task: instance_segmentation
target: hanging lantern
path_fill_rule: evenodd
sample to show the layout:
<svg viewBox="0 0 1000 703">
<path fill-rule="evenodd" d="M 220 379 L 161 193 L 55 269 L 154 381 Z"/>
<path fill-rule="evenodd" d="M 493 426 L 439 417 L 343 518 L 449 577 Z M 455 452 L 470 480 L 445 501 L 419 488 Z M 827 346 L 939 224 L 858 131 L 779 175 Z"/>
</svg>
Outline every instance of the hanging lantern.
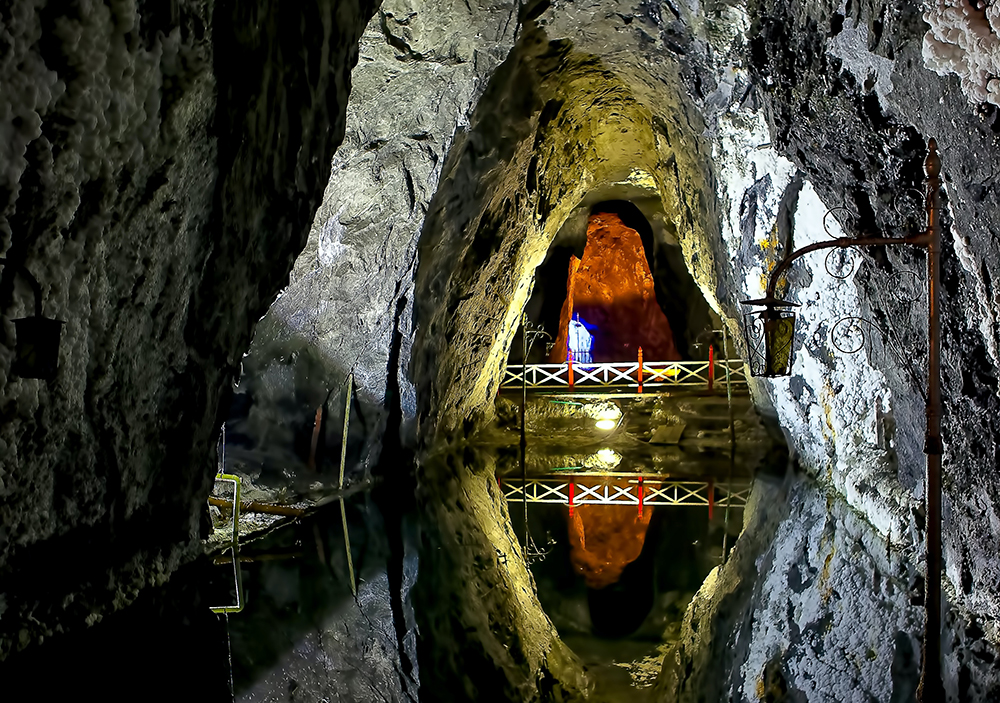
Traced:
<svg viewBox="0 0 1000 703">
<path fill-rule="evenodd" d="M 62 321 L 36 316 L 14 320 L 16 332 L 16 343 L 15 356 L 11 369 L 12 373 L 18 377 L 49 380 L 56 376 L 58 365 L 58 355 Z"/>
<path fill-rule="evenodd" d="M 746 305 L 764 305 L 764 310 L 754 310 L 744 315 L 744 335 L 748 352 L 751 375 L 755 377 L 781 377 L 790 375 L 793 358 L 795 313 L 788 309 L 796 304 L 772 299 L 744 301 Z"/>
<path fill-rule="evenodd" d="M 34 316 L 14 320 L 16 338 L 15 355 L 10 372 L 17 377 L 49 380 L 55 377 L 58 367 L 58 358 L 62 321 L 42 317 L 41 287 L 32 274 L 23 266 L 19 266 L 18 271 L 23 274 L 34 292 Z M 0 259 L 0 266 L 11 263 L 4 259 Z"/>
</svg>

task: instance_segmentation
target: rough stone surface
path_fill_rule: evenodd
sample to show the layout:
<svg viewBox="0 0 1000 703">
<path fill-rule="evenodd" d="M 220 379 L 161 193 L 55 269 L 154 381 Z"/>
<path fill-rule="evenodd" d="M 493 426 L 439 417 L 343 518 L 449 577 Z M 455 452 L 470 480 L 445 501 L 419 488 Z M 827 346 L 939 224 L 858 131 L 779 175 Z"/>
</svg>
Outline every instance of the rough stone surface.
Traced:
<svg viewBox="0 0 1000 703">
<path fill-rule="evenodd" d="M 942 75 L 955 74 L 960 77 L 963 91 L 973 105 L 985 102 L 1000 106 L 1000 79 L 997 75 L 1000 64 L 1000 8 L 989 3 L 969 2 L 954 3 L 938 0 L 928 5 L 922 18 L 931 26 L 924 37 L 923 56 L 926 66 Z"/>
<path fill-rule="evenodd" d="M 289 283 L 260 324 L 248 356 L 241 386 L 253 398 L 257 414 L 288 417 L 290 404 L 297 407 L 297 425 L 311 425 L 312 415 L 328 389 L 334 388 L 333 408 L 342 407 L 342 380 L 353 370 L 358 398 L 357 419 L 365 424 L 368 437 L 379 438 L 385 419 L 387 377 L 397 376 L 404 418 L 413 420 L 416 408 L 413 386 L 407 373 L 412 332 L 411 324 L 417 241 L 446 156 L 457 134 L 467 127 L 470 115 L 487 81 L 512 46 L 517 25 L 516 6 L 510 3 L 471 3 L 448 0 L 425 2 L 393 0 L 383 3 L 362 35 L 343 145 L 338 150 L 308 240 L 291 273 Z M 262 437 L 267 427 L 251 429 L 259 451 L 291 454 L 292 437 Z M 259 379 L 280 370 L 307 378 L 307 384 L 272 384 L 263 389 Z M 339 422 L 329 425 L 330 445 L 339 444 Z M 369 470 L 380 446 L 376 442 L 365 451 Z"/>
<path fill-rule="evenodd" d="M 566 360 L 568 331 L 571 318 L 578 317 L 592 331 L 592 350 L 589 361 L 600 362 L 632 361 L 642 347 L 644 358 L 650 361 L 679 360 L 680 356 L 676 348 L 670 322 L 655 297 L 655 287 L 638 232 L 625 226 L 616 214 L 597 214 L 589 219 L 586 245 L 582 259 L 571 259 L 566 303 L 560 316 L 559 332 L 551 359 L 563 364 Z"/>
<path fill-rule="evenodd" d="M 998 567 L 993 546 L 999 496 L 992 475 L 997 449 L 996 423 L 982 419 L 997 416 L 997 327 L 993 283 L 999 262 L 995 235 L 1000 215 L 989 203 L 998 143 L 994 106 L 970 106 L 954 77 L 941 77 L 924 68 L 920 48 L 926 27 L 916 7 L 879 3 L 760 2 L 750 6 L 756 17 L 749 35 L 749 67 L 759 86 L 773 146 L 803 172 L 826 207 L 840 207 L 846 233 L 900 234 L 905 226 L 921 227 L 921 201 L 909 189 L 919 188 L 925 138 L 936 137 L 943 152 L 946 209 L 942 273 L 944 440 L 944 536 L 947 589 L 953 607 L 981 619 L 982 632 L 996 633 Z M 926 321 L 921 254 L 901 250 L 865 254 L 854 282 L 859 312 L 890 333 L 886 339 L 901 352 L 894 356 L 875 332 L 875 350 L 848 360 L 838 353 L 822 360 L 816 356 L 817 343 L 804 334 L 801 345 L 819 365 L 788 381 L 787 391 L 774 383 L 774 397 L 788 393 L 801 418 L 825 392 L 819 378 L 837 379 L 837 367 L 858 379 L 859 373 L 885 390 L 858 392 L 857 381 L 843 384 L 852 396 L 868 397 L 856 408 L 865 420 L 827 445 L 830 456 L 805 462 L 810 470 L 822 475 L 832 459 L 832 481 L 883 533 L 908 534 L 918 560 L 922 536 L 918 506 L 923 493 L 923 370 Z M 869 60 L 841 61 L 832 45 L 842 31 L 867 31 Z M 807 458 L 825 430 L 802 432 L 803 422 L 790 421 L 790 436 Z M 816 313 L 830 306 L 833 297 L 821 292 Z M 958 675 L 947 683 L 954 692 L 965 679 Z M 799 271 L 819 272 L 821 263 L 817 261 Z M 952 676 L 959 668 L 953 658 L 947 668 Z M 834 416 L 847 410 L 837 401 Z M 857 453 L 875 452 L 868 462 Z M 783 423 L 793 415 L 779 410 Z"/>
<path fill-rule="evenodd" d="M 628 69 L 639 73 L 633 85 L 603 67 L 599 57 L 576 53 L 570 40 L 549 37 L 544 29 L 528 27 L 480 101 L 468 135 L 453 148 L 421 238 L 416 293 L 414 355 L 411 371 L 417 389 L 421 436 L 427 441 L 464 423 L 490 417 L 488 398 L 493 397 L 522 308 L 530 295 L 534 273 L 557 234 L 566 226 L 584 229 L 591 205 L 613 198 L 632 198 L 651 205 L 647 217 L 653 225 L 656 247 L 694 248 L 717 234 L 712 193 L 708 151 L 695 116 L 687 107 L 674 66 L 666 64 L 654 78 L 642 66 Z M 697 282 L 704 288 L 714 288 L 710 265 L 697 269 L 707 277 Z M 650 100 L 654 80 L 662 85 L 662 100 Z"/>
<path fill-rule="evenodd" d="M 726 564 L 712 572 L 688 608 L 678 647 L 668 655 L 658 684 L 660 700 L 758 700 L 770 695 L 773 700 L 810 701 L 912 701 L 919 667 L 922 609 L 910 603 L 917 573 L 905 555 L 883 543 L 867 522 L 835 494 L 827 495 L 791 476 L 785 481 L 757 481 L 746 511 L 744 531 Z M 961 700 L 986 700 L 981 696 Z"/>
<path fill-rule="evenodd" d="M 6 260 L 0 280 L 3 339 L 0 362 L 0 657 L 65 628 L 91 624 L 112 608 L 127 604 L 145 584 L 161 581 L 198 550 L 199 524 L 215 463 L 219 400 L 224 397 L 252 329 L 291 267 L 321 194 L 312 185 L 327 179 L 331 155 L 343 132 L 348 87 L 359 34 L 372 12 L 371 4 L 322 2 L 294 14 L 278 2 L 194 2 L 5 3 L 0 12 L 0 253 Z M 44 315 L 64 320 L 58 376 L 53 382 L 13 378 L 14 319 L 31 313 L 31 292 L 14 272 L 23 264 L 41 283 Z"/>
</svg>

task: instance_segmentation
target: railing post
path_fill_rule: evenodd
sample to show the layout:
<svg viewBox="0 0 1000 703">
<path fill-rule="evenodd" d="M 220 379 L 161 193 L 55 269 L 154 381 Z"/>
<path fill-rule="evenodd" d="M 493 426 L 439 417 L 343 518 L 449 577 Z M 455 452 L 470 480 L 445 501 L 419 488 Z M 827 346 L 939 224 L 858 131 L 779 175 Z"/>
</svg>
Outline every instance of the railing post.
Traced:
<svg viewBox="0 0 1000 703">
<path fill-rule="evenodd" d="M 707 492 L 708 498 L 708 513 L 709 521 L 711 521 L 713 517 L 714 507 L 714 479 L 710 478 L 708 482 Z"/>
<path fill-rule="evenodd" d="M 573 518 L 574 512 L 575 483 L 573 479 L 569 484 L 569 516 Z"/>
<path fill-rule="evenodd" d="M 708 391 L 712 391 L 714 384 L 714 345 L 709 344 L 709 355 L 708 378 Z"/>
<path fill-rule="evenodd" d="M 644 479 L 641 475 L 638 478 L 638 515 L 641 519 L 643 513 L 644 493 Z"/>
<path fill-rule="evenodd" d="M 638 349 L 638 368 L 637 372 L 638 388 L 638 393 L 643 394 L 643 355 L 641 345 Z"/>
<path fill-rule="evenodd" d="M 567 353 L 568 377 L 568 384 L 569 388 L 574 388 L 573 363 L 573 354 L 572 350 L 568 350 Z"/>
</svg>

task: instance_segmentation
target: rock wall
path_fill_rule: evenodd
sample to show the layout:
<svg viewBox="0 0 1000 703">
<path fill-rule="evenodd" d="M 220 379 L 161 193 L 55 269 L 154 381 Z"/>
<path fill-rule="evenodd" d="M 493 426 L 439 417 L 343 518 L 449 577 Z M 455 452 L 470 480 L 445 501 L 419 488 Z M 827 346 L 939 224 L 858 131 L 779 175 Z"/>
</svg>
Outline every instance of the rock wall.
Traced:
<svg viewBox="0 0 1000 703">
<path fill-rule="evenodd" d="M 370 3 L 319 2 L 293 11 L 279 2 L 86 2 L 70 5 L 18 0 L 0 9 L 0 163 L 0 255 L 7 259 L 0 280 L 0 417 L 0 658 L 62 630 L 99 621 L 104 612 L 128 604 L 145 584 L 165 580 L 178 564 L 199 552 L 199 522 L 214 468 L 220 400 L 225 400 L 254 325 L 284 281 L 302 245 L 340 138 L 358 38 L 374 9 Z M 14 343 L 12 320 L 31 313 L 30 293 L 14 270 L 25 265 L 42 285 L 44 315 L 65 321 L 55 381 L 17 379 L 10 374 Z"/>
<path fill-rule="evenodd" d="M 990 194 L 998 146 L 995 106 L 969 104 L 956 77 L 942 77 L 924 67 L 921 49 L 927 26 L 916 7 L 882 3 L 760 2 L 749 5 L 755 19 L 748 35 L 748 64 L 769 129 L 771 147 L 785 157 L 778 179 L 758 177 L 746 191 L 746 208 L 761 207 L 777 216 L 778 241 L 759 235 L 773 226 L 765 219 L 754 241 L 774 243 L 782 250 L 825 237 L 819 217 L 830 207 L 845 232 L 896 235 L 922 226 L 921 165 L 927 137 L 937 137 L 943 151 L 946 208 L 943 262 L 944 534 L 948 597 L 955 608 L 971 613 L 983 632 L 996 633 L 998 568 L 993 547 L 1000 495 L 992 475 L 997 453 L 997 425 L 982 419 L 996 416 L 998 400 L 994 280 L 1000 255 L 994 237 L 1000 215 Z M 799 369 L 791 379 L 763 386 L 807 469 L 829 481 L 884 534 L 901 537 L 917 562 L 922 561 L 923 402 L 926 348 L 923 254 L 900 248 L 860 254 L 853 277 L 837 287 L 818 256 L 797 269 L 789 292 L 803 303 Z M 843 355 L 833 345 L 833 322 L 845 314 L 866 318 L 871 343 L 854 356 Z M 730 241 L 730 252 L 755 244 Z M 742 289 L 751 294 L 760 289 L 748 282 Z M 738 262 L 761 257 L 737 254 Z"/>
<path fill-rule="evenodd" d="M 670 322 L 656 299 L 654 283 L 638 232 L 624 225 L 616 214 L 591 214 L 587 230 L 587 242 L 581 259 L 571 258 L 567 295 L 560 317 L 559 332 L 550 359 L 557 363 L 566 363 L 570 320 L 578 315 L 593 336 L 591 361 L 600 362 L 631 361 L 641 347 L 646 360 L 653 361 L 680 360 Z"/>
<path fill-rule="evenodd" d="M 996 482 L 997 430 L 1000 333 L 994 287 L 999 260 L 994 184 L 1000 125 L 995 105 L 968 103 L 993 84 L 981 75 L 996 39 L 977 16 L 962 27 L 983 34 L 982 55 L 925 61 L 925 33 L 940 43 L 950 15 L 882 0 L 766 0 L 646 3 L 606 0 L 514 6 L 392 0 L 372 21 L 369 3 L 325 3 L 291 12 L 276 2 L 82 3 L 68 10 L 21 0 L 1 11 L 0 228 L 2 335 L 0 350 L 0 656 L 78 623 L 92 623 L 194 553 L 223 401 L 257 322 L 305 245 L 284 293 L 261 326 L 247 366 L 274 376 L 274 408 L 292 398 L 310 413 L 317 402 L 283 386 L 292 355 L 308 348 L 308 382 L 328 392 L 353 370 L 358 380 L 366 463 L 375 460 L 390 410 L 416 421 L 418 444 L 424 448 L 472 430 L 491 415 L 497 383 L 535 273 L 559 233 L 583 226 L 594 202 L 632 199 L 650 222 L 657 249 L 678 248 L 702 293 L 735 333 L 739 300 L 758 296 L 772 265 L 792 248 L 838 232 L 897 234 L 921 225 L 920 167 L 929 135 L 943 147 L 947 207 L 944 265 L 945 541 L 949 599 L 973 648 L 1000 644 L 1000 601 L 994 543 L 1000 520 Z M 790 272 L 787 295 L 803 307 L 793 378 L 755 386 L 755 399 L 781 422 L 802 468 L 841 495 L 912 564 L 921 564 L 923 303 L 919 252 L 888 250 L 860 254 L 851 273 L 840 260 L 807 262 Z M 41 281 L 45 314 L 65 321 L 59 377 L 52 383 L 11 378 L 13 319 L 29 313 L 30 292 L 13 272 L 22 263 Z M 530 665 L 507 661 L 483 629 L 484 655 L 500 657 L 498 682 L 535 691 L 552 632 L 537 633 Z M 454 519 L 465 503 L 429 500 L 425 508 L 443 526 L 429 544 L 449 544 L 466 528 L 478 549 L 499 527 Z M 421 490 L 460 494 L 467 486 L 448 471 L 423 474 Z M 774 539 L 806 550 L 811 565 L 822 552 L 810 533 L 789 531 Z M 508 618 L 534 611 L 537 602 L 497 596 L 494 611 Z M 884 328 L 853 356 L 838 351 L 872 326 Z M 780 579 L 755 596 L 766 611 L 779 606 Z M 345 118 L 347 91 L 361 38 L 356 99 Z M 960 655 L 948 654 L 949 688 L 961 691 Z M 760 628 L 743 632 L 758 648 L 781 637 Z M 786 679 L 802 659 L 794 653 L 774 661 Z M 846 315 L 864 318 L 835 341 L 835 322 Z M 456 597 L 467 607 L 484 582 L 472 579 Z M 907 606 L 891 599 L 886 623 L 903 623 Z"/>
<path fill-rule="evenodd" d="M 378 457 L 389 403 L 400 402 L 403 418 L 412 422 L 417 406 L 409 373 L 417 241 L 431 200 L 437 188 L 445 158 L 454 141 L 468 126 L 469 118 L 491 74 L 508 53 L 518 26 L 516 4 L 394 0 L 383 3 L 362 34 L 343 144 L 332 161 L 331 174 L 307 242 L 290 275 L 289 283 L 261 322 L 245 363 L 240 389 L 248 394 L 261 421 L 251 418 L 250 441 L 259 453 L 288 455 L 290 471 L 304 466 L 291 455 L 291 437 L 267 435 L 268 428 L 276 424 L 311 425 L 314 411 L 330 390 L 329 407 L 342 408 L 343 379 L 353 371 L 359 401 L 354 421 L 363 423 L 369 444 L 351 468 L 356 472 L 370 471 Z M 327 444 L 339 446 L 341 422 L 333 421 L 326 428 Z M 387 398 L 387 378 L 396 377 L 401 398 Z M 298 375 L 298 383 L 268 382 L 268 376 Z"/>
<path fill-rule="evenodd" d="M 713 181 L 697 115 L 687 107 L 674 64 L 665 63 L 654 77 L 641 68 L 628 67 L 626 77 L 608 69 L 599 56 L 578 53 L 570 40 L 551 37 L 541 27 L 527 26 L 510 57 L 497 72 L 477 108 L 468 135 L 453 148 L 421 237 L 416 292 L 414 353 L 411 371 L 416 386 L 421 437 L 424 442 L 467 423 L 473 425 L 489 417 L 501 370 L 537 269 L 560 230 L 581 217 L 584 228 L 591 204 L 613 198 L 657 199 L 658 210 L 649 214 L 659 246 L 678 246 L 712 256 L 705 243 L 717 235 Z M 714 288 L 712 267 L 706 263 L 695 278 L 703 288 Z M 660 82 L 663 93 L 653 99 L 651 82 Z"/>
</svg>

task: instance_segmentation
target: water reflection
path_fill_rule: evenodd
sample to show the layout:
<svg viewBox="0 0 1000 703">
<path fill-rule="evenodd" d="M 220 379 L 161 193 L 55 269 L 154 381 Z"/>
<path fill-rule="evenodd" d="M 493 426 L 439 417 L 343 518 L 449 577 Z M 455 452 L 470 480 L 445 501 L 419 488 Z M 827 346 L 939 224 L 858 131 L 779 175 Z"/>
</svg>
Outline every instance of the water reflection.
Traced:
<svg viewBox="0 0 1000 703">
<path fill-rule="evenodd" d="M 641 511 L 641 503 L 635 508 L 625 505 L 597 505 L 587 504 L 568 509 L 568 529 L 570 548 L 570 559 L 576 572 L 582 576 L 589 589 L 603 589 L 619 581 L 626 566 L 636 560 L 642 552 L 652 511 L 651 506 Z M 613 479 L 606 485 L 620 489 L 630 487 L 628 479 Z"/>
<path fill-rule="evenodd" d="M 664 656 L 679 640 L 683 613 L 712 569 L 721 564 L 739 532 L 751 474 L 775 449 L 745 398 L 730 415 L 727 400 L 716 395 L 578 399 L 532 398 L 527 409 L 527 455 L 523 475 L 517 450 L 516 412 L 499 399 L 500 420 L 493 429 L 423 457 L 417 468 L 416 505 L 386 507 L 386 497 L 414 489 L 387 485 L 379 498 L 359 496 L 349 504 L 350 542 L 359 577 L 357 599 L 351 595 L 344 541 L 337 511 L 326 511 L 254 544 L 255 558 L 243 565 L 246 610 L 230 619 L 234 688 L 239 700 L 498 700 L 547 699 L 633 700 L 650 692 Z M 595 424 L 615 415 L 611 430 Z"/>
<path fill-rule="evenodd" d="M 418 574 L 412 521 L 370 494 L 354 496 L 346 505 L 354 567 L 357 572 L 357 597 L 353 597 L 339 508 L 333 506 L 298 524 L 270 534 L 241 549 L 245 609 L 228 618 L 235 700 L 265 700 L 270 701 L 319 700 L 370 701 L 415 699 L 419 682 L 416 666 L 415 624 L 409 595 Z"/>
<path fill-rule="evenodd" d="M 567 476 L 560 472 L 528 476 L 542 486 L 549 479 L 564 486 L 559 501 L 526 503 L 530 566 L 524 559 L 523 493 L 509 494 L 521 477 L 508 473 L 502 445 L 460 446 L 420 461 L 416 504 L 400 505 L 392 501 L 415 493 L 412 486 L 383 486 L 380 492 L 350 498 L 347 515 L 359 595 L 352 596 L 339 508 L 335 505 L 241 548 L 245 608 L 239 613 L 216 617 L 208 606 L 232 600 L 226 586 L 231 564 L 206 560 L 178 573 L 163 590 L 144 594 L 139 603 L 94 628 L 10 660 L 0 670 L 4 681 L 32 680 L 34 700 L 50 699 L 52 679 L 43 674 L 55 660 L 77 680 L 90 680 L 110 662 L 126 676 L 152 661 L 164 671 L 199 673 L 173 676 L 162 687 L 195 700 L 228 700 L 230 670 L 237 701 L 545 700 L 634 701 L 752 700 L 777 691 L 791 700 L 911 700 L 917 675 L 922 611 L 919 575 L 903 545 L 890 544 L 837 496 L 795 476 L 757 476 L 744 511 L 731 506 L 726 523 L 724 480 L 711 483 L 716 498 L 711 516 L 705 492 L 687 505 L 585 503 L 596 495 L 635 495 L 641 476 L 646 499 L 665 489 L 667 476 L 629 472 L 625 454 L 615 476 L 578 475 L 574 520 L 570 520 Z M 595 529 L 619 533 L 623 524 L 645 531 L 636 557 L 624 546 L 618 578 L 595 581 L 573 563 L 574 544 L 597 555 Z M 953 619 L 948 660 L 973 683 L 989 677 L 988 651 L 981 632 L 965 631 Z M 585 515 L 607 509 L 622 517 L 592 520 Z M 957 691 L 957 674 L 946 684 Z"/>
<path fill-rule="evenodd" d="M 539 485 L 550 479 L 548 486 L 527 495 L 541 499 L 528 503 L 529 541 L 544 546 L 543 557 L 532 560 L 531 567 L 541 605 L 562 639 L 583 661 L 596 685 L 595 696 L 611 698 L 636 695 L 654 684 L 664 655 L 676 641 L 686 607 L 710 571 L 722 562 L 724 548 L 731 547 L 742 526 L 742 509 L 732 508 L 727 516 L 725 495 L 720 488 L 711 516 L 707 494 L 709 483 L 684 482 L 688 503 L 669 505 L 655 493 L 669 491 L 671 482 L 640 475 L 604 476 L 549 475 L 528 479 Z M 520 518 L 520 481 L 515 475 L 502 481 L 516 523 Z M 644 505 L 639 496 L 649 500 L 651 493 L 661 506 Z M 583 503 L 569 504 L 570 485 L 575 486 L 574 497 Z M 622 503 L 606 504 L 616 497 Z"/>
</svg>

